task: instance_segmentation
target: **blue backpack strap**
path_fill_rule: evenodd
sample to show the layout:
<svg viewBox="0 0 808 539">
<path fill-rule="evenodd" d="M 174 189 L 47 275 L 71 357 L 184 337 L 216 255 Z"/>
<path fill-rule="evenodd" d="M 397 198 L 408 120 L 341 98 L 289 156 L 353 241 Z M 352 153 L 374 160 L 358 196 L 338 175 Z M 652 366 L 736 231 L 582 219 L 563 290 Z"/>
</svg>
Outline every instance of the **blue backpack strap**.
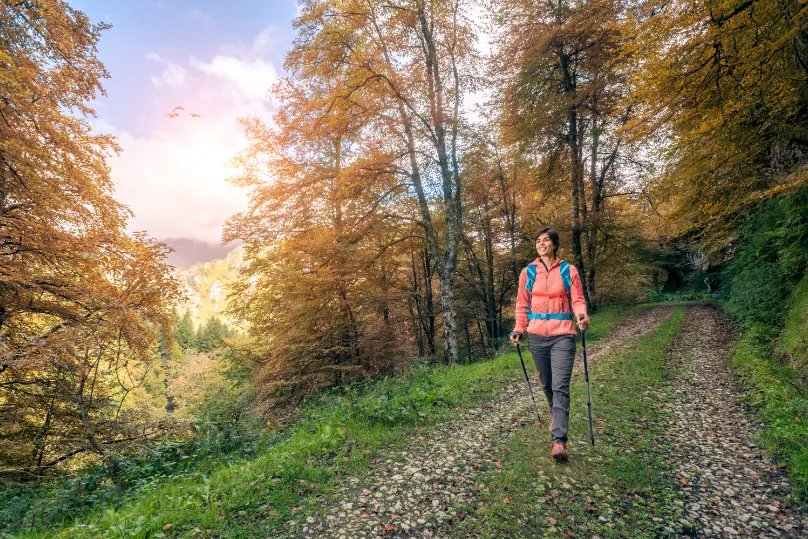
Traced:
<svg viewBox="0 0 808 539">
<path fill-rule="evenodd" d="M 564 287 L 568 294 L 572 286 L 570 275 L 570 266 L 568 262 L 562 261 L 560 264 L 559 268 Z"/>
<path fill-rule="evenodd" d="M 573 320 L 573 316 L 569 313 L 528 313 L 528 320 L 536 320 L 534 319 L 543 320 Z"/>
<path fill-rule="evenodd" d="M 529 297 L 529 302 L 526 311 L 529 314 L 531 314 L 532 298 L 532 289 L 534 285 L 536 274 L 537 269 L 535 264 L 531 264 L 526 267 L 527 277 L 527 281 L 525 287 L 528 293 Z"/>
<path fill-rule="evenodd" d="M 570 311 L 568 319 L 572 320 L 572 309 L 571 292 L 570 292 L 572 285 L 570 275 L 570 266 L 568 262 L 564 261 L 560 264 L 559 268 L 563 284 L 567 294 L 569 311 Z"/>
</svg>

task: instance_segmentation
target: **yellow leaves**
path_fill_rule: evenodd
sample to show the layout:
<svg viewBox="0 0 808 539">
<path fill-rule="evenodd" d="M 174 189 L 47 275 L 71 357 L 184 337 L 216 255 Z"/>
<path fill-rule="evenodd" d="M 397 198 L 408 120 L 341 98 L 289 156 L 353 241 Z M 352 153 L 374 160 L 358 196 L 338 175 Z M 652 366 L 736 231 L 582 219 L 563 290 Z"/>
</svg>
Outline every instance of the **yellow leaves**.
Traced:
<svg viewBox="0 0 808 539">
<path fill-rule="evenodd" d="M 107 26 L 90 24 L 83 15 L 61 2 L 1 2 L 0 11 L 6 38 L 0 46 L 0 93 L 2 97 L 0 131 L 0 256 L 3 260 L 3 275 L 0 281 L 0 340 L 3 344 L 0 371 L 4 388 L 24 384 L 31 392 L 9 392 L 14 405 L 27 413 L 10 432 L 8 424 L 0 424 L 0 440 L 15 447 L 13 462 L 19 452 L 33 454 L 31 435 L 47 423 L 50 429 L 40 433 L 52 454 L 39 455 L 43 463 L 60 456 L 57 452 L 80 448 L 89 442 L 76 423 L 80 417 L 86 432 L 95 432 L 101 441 L 90 449 L 96 452 L 107 440 L 147 419 L 141 409 L 134 410 L 124 398 L 144 391 L 144 377 L 159 361 L 158 345 L 161 330 L 166 335 L 171 322 L 167 307 L 178 295 L 177 284 L 168 276 L 164 247 L 143 234 L 127 235 L 125 228 L 130 211 L 115 200 L 105 158 L 118 149 L 110 135 L 94 135 L 84 115 L 92 112 L 87 103 L 95 97 L 107 72 L 95 55 L 98 36 Z M 124 421 L 119 415 L 131 412 L 137 416 Z"/>
<path fill-rule="evenodd" d="M 663 186 L 667 185 L 677 214 L 688 228 L 718 227 L 744 205 L 787 182 L 777 177 L 789 172 L 788 146 L 796 135 L 806 129 L 804 114 L 806 73 L 792 55 L 797 51 L 788 44 L 805 20 L 804 8 L 795 4 L 781 4 L 773 0 L 760 0 L 746 6 L 730 0 L 711 3 L 679 0 L 663 5 L 654 17 L 646 18 L 637 32 L 639 47 L 631 46 L 642 55 L 643 69 L 636 71 L 632 99 L 641 114 L 632 127 L 632 136 L 639 139 L 665 128 L 672 136 L 668 142 L 673 159 L 667 164 L 658 180 Z M 796 15 L 789 20 L 783 18 L 784 9 Z"/>
</svg>

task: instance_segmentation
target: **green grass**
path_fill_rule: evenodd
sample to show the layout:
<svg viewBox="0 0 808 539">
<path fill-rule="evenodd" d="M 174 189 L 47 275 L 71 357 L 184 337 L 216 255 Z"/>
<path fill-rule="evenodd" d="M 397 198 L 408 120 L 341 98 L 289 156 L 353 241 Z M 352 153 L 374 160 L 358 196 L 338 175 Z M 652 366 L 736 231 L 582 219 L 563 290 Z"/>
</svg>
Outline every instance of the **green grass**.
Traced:
<svg viewBox="0 0 808 539">
<path fill-rule="evenodd" d="M 483 503 L 461 510 L 456 534 L 461 537 L 468 533 L 475 537 L 531 537 L 571 533 L 577 536 L 624 537 L 657 537 L 671 535 L 679 526 L 681 495 L 676 489 L 676 480 L 670 473 L 671 448 L 664 442 L 664 433 L 671 420 L 660 404 L 667 397 L 665 357 L 668 345 L 674 340 L 682 322 L 684 307 L 677 307 L 665 322 L 649 336 L 629 342 L 614 352 L 599 359 L 591 374 L 592 398 L 596 427 L 596 446 L 589 447 L 585 391 L 582 377 L 575 380 L 571 392 L 571 438 L 568 444 L 571 458 L 567 464 L 556 464 L 549 456 L 549 442 L 546 432 L 530 427 L 511 438 L 501 460 L 502 469 L 485 473 L 477 485 Z"/>
<path fill-rule="evenodd" d="M 757 442 L 776 463 L 788 470 L 796 498 L 804 505 L 808 505 L 808 321 L 808 276 L 795 288 L 784 310 L 783 326 L 779 328 L 766 324 L 747 322 L 733 351 L 732 363 L 743 384 L 745 400 L 763 426 L 757 434 Z"/>
<path fill-rule="evenodd" d="M 808 367 L 808 275 L 799 284 L 793 293 L 790 307 L 786 315 L 785 322 L 776 344 L 776 352 L 785 364 L 793 368 L 801 390 L 808 390 Z"/>
<path fill-rule="evenodd" d="M 389 449 L 405 445 L 414 429 L 430 428 L 452 416 L 455 409 L 474 405 L 495 396 L 507 381 L 522 374 L 513 348 L 508 353 L 489 361 L 448 367 L 416 363 L 403 375 L 315 395 L 302 409 L 302 418 L 276 437 L 265 441 L 255 457 L 227 462 L 216 468 L 199 468 L 193 473 L 156 478 L 143 488 L 121 493 L 115 503 L 99 500 L 98 509 L 78 516 L 63 515 L 59 521 L 41 521 L 35 509 L 26 520 L 27 527 L 18 532 L 18 537 L 182 537 L 203 536 L 250 537 L 273 535 L 289 519 L 314 512 L 321 498 L 336 488 L 341 476 L 366 469 L 372 460 Z M 594 342 L 606 335 L 609 328 L 648 307 L 607 307 L 594 316 L 587 341 Z"/>
<path fill-rule="evenodd" d="M 794 380 L 795 374 L 793 369 L 772 358 L 771 335 L 766 328 L 754 326 L 744 331 L 733 353 L 733 363 L 744 384 L 746 400 L 763 425 L 758 437 L 759 444 L 775 462 L 788 469 L 796 495 L 804 503 L 808 502 L 808 395 L 789 382 Z"/>
</svg>

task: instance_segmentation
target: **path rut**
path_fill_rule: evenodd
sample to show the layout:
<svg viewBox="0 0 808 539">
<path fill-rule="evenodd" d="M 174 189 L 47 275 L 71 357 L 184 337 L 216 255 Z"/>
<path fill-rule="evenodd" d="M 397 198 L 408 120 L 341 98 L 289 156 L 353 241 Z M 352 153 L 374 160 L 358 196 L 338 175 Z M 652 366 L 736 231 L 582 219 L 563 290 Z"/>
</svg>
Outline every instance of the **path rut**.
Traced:
<svg viewBox="0 0 808 539">
<path fill-rule="evenodd" d="M 675 397 L 669 405 L 676 422 L 668 433 L 679 452 L 673 462 L 685 496 L 681 537 L 797 537 L 808 536 L 808 515 L 788 500 L 790 488 L 788 476 L 769 461 L 752 439 L 756 426 L 744 408 L 740 392 L 735 379 L 727 365 L 729 354 L 737 333 L 715 307 L 705 305 L 688 307 L 681 331 L 670 352 L 670 357 L 678 372 L 673 387 Z"/>
</svg>

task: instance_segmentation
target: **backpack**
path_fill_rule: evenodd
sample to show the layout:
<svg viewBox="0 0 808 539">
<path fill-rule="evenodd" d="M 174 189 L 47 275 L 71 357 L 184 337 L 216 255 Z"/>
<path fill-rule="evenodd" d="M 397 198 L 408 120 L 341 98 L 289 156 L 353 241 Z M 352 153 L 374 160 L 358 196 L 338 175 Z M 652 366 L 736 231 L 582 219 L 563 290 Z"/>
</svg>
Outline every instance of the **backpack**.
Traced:
<svg viewBox="0 0 808 539">
<path fill-rule="evenodd" d="M 570 277 L 570 266 L 568 262 L 562 261 L 559 266 L 560 271 L 565 290 L 563 293 L 534 293 L 532 290 L 535 280 L 537 269 L 536 264 L 531 264 L 527 266 L 527 281 L 526 286 L 529 296 L 529 305 L 526 309 L 528 316 L 528 320 L 573 320 L 571 302 L 571 297 L 570 290 L 572 285 Z M 530 308 L 532 304 L 532 299 L 534 295 L 551 298 L 567 296 L 570 310 L 570 313 L 533 313 Z"/>
</svg>

